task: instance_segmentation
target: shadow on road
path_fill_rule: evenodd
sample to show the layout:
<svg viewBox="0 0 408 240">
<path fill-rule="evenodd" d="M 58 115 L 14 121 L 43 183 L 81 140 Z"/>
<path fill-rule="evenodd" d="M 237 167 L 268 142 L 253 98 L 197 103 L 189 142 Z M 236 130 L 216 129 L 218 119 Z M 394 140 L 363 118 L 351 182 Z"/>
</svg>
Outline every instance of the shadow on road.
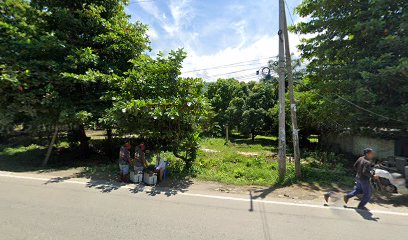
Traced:
<svg viewBox="0 0 408 240">
<path fill-rule="evenodd" d="M 52 178 L 44 183 L 44 185 L 50 184 L 53 183 L 58 183 L 63 182 L 67 180 L 71 179 L 71 177 L 54 177 L 56 178 Z"/>
<path fill-rule="evenodd" d="M 121 187 L 126 185 L 125 183 L 113 182 L 94 181 L 90 180 L 86 185 L 86 187 L 90 188 L 94 188 L 102 192 L 103 193 L 109 193 L 115 190 L 117 190 Z"/>
<path fill-rule="evenodd" d="M 322 192 L 327 192 L 338 193 L 345 192 L 345 190 L 337 185 L 333 184 L 323 186 L 311 183 L 297 183 L 290 186 L 282 185 L 273 186 L 264 188 L 260 188 L 253 190 L 251 194 L 253 199 L 264 199 L 274 194 L 279 194 L 285 197 L 293 198 L 294 196 L 299 197 L 300 194 L 303 199 L 311 200 L 322 197 Z M 334 200 L 338 200 L 338 196 L 336 194 L 332 194 Z"/>
<path fill-rule="evenodd" d="M 153 186 L 148 190 L 145 191 L 145 186 L 143 183 L 139 184 L 136 184 L 135 188 L 131 189 L 130 190 L 131 193 L 137 193 L 144 192 L 150 196 L 154 196 L 163 194 L 164 195 L 168 197 L 173 196 L 179 193 L 183 193 L 188 191 L 188 189 L 193 183 L 194 182 L 188 179 L 178 180 L 170 180 L 170 179 L 162 182 L 157 185 Z"/>
<path fill-rule="evenodd" d="M 377 222 L 380 218 L 378 217 L 374 217 L 372 213 L 369 211 L 365 210 L 361 210 L 356 208 L 355 210 L 362 218 L 366 220 L 373 221 Z"/>
<path fill-rule="evenodd" d="M 109 193 L 113 191 L 117 190 L 124 186 L 128 186 L 131 193 L 144 193 L 150 196 L 154 196 L 162 194 L 169 197 L 173 196 L 181 192 L 187 192 L 189 187 L 193 184 L 193 181 L 189 179 L 175 180 L 168 179 L 154 186 L 147 188 L 145 184 L 143 183 L 136 184 L 132 183 L 127 184 L 117 181 L 118 175 L 115 174 L 102 172 L 103 173 L 96 173 L 82 172 L 66 177 L 60 177 L 52 178 L 44 183 L 45 185 L 52 184 L 61 183 L 70 179 L 75 178 L 85 178 L 89 181 L 86 182 L 86 187 L 96 189 L 103 193 Z"/>
<path fill-rule="evenodd" d="M 376 204 L 381 205 L 379 206 L 391 205 L 394 207 L 408 207 L 408 195 L 401 195 L 381 194 L 375 194 L 375 195 L 372 201 Z"/>
</svg>

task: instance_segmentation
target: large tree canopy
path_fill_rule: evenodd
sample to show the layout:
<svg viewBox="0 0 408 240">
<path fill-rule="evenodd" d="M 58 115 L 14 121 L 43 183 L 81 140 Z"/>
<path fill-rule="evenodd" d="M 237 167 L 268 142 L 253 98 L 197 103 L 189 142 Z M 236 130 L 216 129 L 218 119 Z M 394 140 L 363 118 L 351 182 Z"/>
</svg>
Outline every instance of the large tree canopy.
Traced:
<svg viewBox="0 0 408 240">
<path fill-rule="evenodd" d="M 29 124 L 33 126 L 45 124 L 68 124 L 73 126 L 74 137 L 73 141 L 80 141 L 82 146 L 86 151 L 87 145 L 87 140 L 84 129 L 84 124 L 97 124 L 105 109 L 111 106 L 111 101 L 100 99 L 111 87 L 101 78 L 94 78 L 95 74 L 109 76 L 113 74 L 121 76 L 132 67 L 131 59 L 136 59 L 144 55 L 150 48 L 147 33 L 147 26 L 139 22 L 130 23 L 130 17 L 124 11 L 125 0 L 89 0 L 61 1 L 39 0 L 28 1 L 20 0 L 13 1 L 7 0 L 1 4 L 1 53 L 0 66 L 2 70 L 0 90 L 2 94 L 1 98 L 2 106 L 0 113 L 2 125 L 9 125 L 17 123 Z"/>
<path fill-rule="evenodd" d="M 113 107 L 106 111 L 105 120 L 119 129 L 127 133 L 136 134 L 142 137 L 156 141 L 157 147 L 173 151 L 176 155 L 184 160 L 189 164 L 194 160 L 198 146 L 202 123 L 206 120 L 209 107 L 208 102 L 204 95 L 204 83 L 201 79 L 187 78 L 180 78 L 182 63 L 187 55 L 181 50 L 171 52 L 167 57 L 160 53 L 155 60 L 147 56 L 132 60 L 133 67 L 127 73 L 126 77 L 115 76 L 107 80 L 112 87 L 106 98 L 110 98 L 113 102 Z M 187 152 L 184 156 L 179 155 L 181 151 Z"/>
<path fill-rule="evenodd" d="M 60 106 L 54 101 L 58 94 L 52 89 L 63 84 L 60 74 L 65 65 L 61 63 L 65 60 L 62 56 L 65 51 L 62 42 L 53 34 L 40 27 L 43 23 L 44 13 L 33 8 L 26 1 L 16 0 L 6 0 L 0 4 L 0 69 L 1 73 L 0 78 L 0 127 L 4 127 L 19 123 L 32 121 L 35 118 L 41 118 L 45 122 L 50 122 L 55 121 L 56 111 Z"/>
<path fill-rule="evenodd" d="M 147 26 L 139 22 L 131 23 L 130 18 L 124 11 L 126 0 L 34 0 L 30 1 L 18 0 L 6 0 L 1 4 L 0 35 L 0 67 L 1 71 L 0 100 L 0 126 L 18 124 L 46 124 L 55 125 L 68 124 L 80 127 L 72 130 L 81 147 L 88 147 L 84 128 L 84 124 L 94 124 L 99 127 L 113 128 L 157 141 L 160 147 L 173 150 L 177 156 L 181 151 L 187 154 L 181 157 L 189 163 L 194 159 L 198 145 L 201 123 L 205 120 L 208 107 L 204 92 L 204 84 L 201 79 L 179 78 L 182 63 L 186 56 L 182 50 L 172 51 L 166 56 L 160 54 L 155 58 L 149 56 L 150 44 L 147 34 Z"/>
<path fill-rule="evenodd" d="M 220 79 L 215 82 L 208 83 L 208 87 L 207 96 L 215 113 L 213 126 L 217 126 L 217 130 L 223 129 L 226 124 L 230 125 L 230 129 L 234 129 L 243 134 L 251 134 L 253 138 L 256 134 L 264 134 L 264 135 L 273 133 L 275 120 L 272 113 L 277 101 L 276 84 L 261 82 L 240 82 L 234 79 Z"/>
<path fill-rule="evenodd" d="M 315 113 L 324 124 L 320 124 L 319 128 L 323 129 L 327 126 L 337 126 L 337 130 L 344 128 L 350 128 L 356 130 L 363 128 L 397 128 L 402 129 L 408 126 L 408 30 L 408 1 L 400 0 L 393 1 L 383 0 L 353 0 L 345 2 L 341 0 L 304 0 L 297 8 L 297 13 L 308 20 L 293 27 L 296 33 L 309 34 L 310 38 L 304 39 L 300 47 L 303 58 L 309 61 L 307 68 L 308 87 L 315 89 L 321 101 Z"/>
</svg>

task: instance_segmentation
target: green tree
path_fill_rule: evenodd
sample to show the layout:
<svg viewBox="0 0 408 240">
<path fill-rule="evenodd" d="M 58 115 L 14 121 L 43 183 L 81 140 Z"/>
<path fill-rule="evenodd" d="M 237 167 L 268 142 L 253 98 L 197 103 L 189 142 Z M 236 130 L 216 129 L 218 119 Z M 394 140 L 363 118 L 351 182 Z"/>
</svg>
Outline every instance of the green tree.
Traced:
<svg viewBox="0 0 408 240">
<path fill-rule="evenodd" d="M 0 103 L 0 128 L 13 129 L 14 124 L 26 124 L 35 122 L 45 124 L 55 123 L 59 114 L 58 110 L 59 106 L 54 102 L 58 95 L 54 90 L 54 85 L 61 85 L 62 81 L 59 75 L 64 65 L 58 64 L 65 60 L 59 56 L 64 51 L 61 47 L 62 43 L 51 33 L 39 27 L 43 22 L 44 13 L 31 7 L 27 1 L 19 0 L 5 0 L 0 3 Z"/>
<path fill-rule="evenodd" d="M 256 83 L 252 88 L 247 98 L 246 98 L 244 110 L 242 116 L 243 125 L 242 132 L 245 133 L 251 133 L 252 140 L 254 143 L 255 135 L 260 134 L 267 135 L 272 134 L 272 128 L 276 120 L 271 117 L 271 112 L 277 102 L 276 93 L 276 88 L 272 84 L 266 83 Z"/>
<path fill-rule="evenodd" d="M 230 130 L 234 129 L 245 135 L 251 134 L 254 141 L 254 139 L 257 134 L 271 134 L 274 124 L 271 112 L 277 101 L 275 84 L 267 82 L 240 82 L 234 79 L 220 79 L 215 82 L 209 83 L 207 95 L 210 100 L 211 105 L 216 114 L 213 120 L 215 125 L 222 124 L 221 126 L 228 124 Z"/>
<path fill-rule="evenodd" d="M 67 67 L 61 73 L 61 77 L 64 81 L 64 85 L 57 89 L 65 106 L 61 111 L 62 118 L 72 123 L 77 123 L 78 127 L 74 132 L 80 142 L 81 149 L 87 150 L 88 144 L 84 129 L 85 124 L 97 123 L 105 109 L 111 106 L 111 101 L 101 101 L 101 98 L 110 87 L 102 80 L 113 74 L 121 76 L 132 66 L 130 60 L 140 57 L 149 47 L 149 41 L 146 34 L 147 26 L 139 22 L 129 23 L 130 17 L 124 12 L 124 6 L 129 1 L 121 0 L 110 0 L 106 1 L 96 0 L 56 1 L 44 0 L 33 0 L 32 5 L 45 13 L 45 20 L 42 27 L 51 32 L 63 43 L 65 51 L 61 57 L 67 62 Z"/>
<path fill-rule="evenodd" d="M 124 12 L 124 5 L 129 1 L 121 0 L 83 0 L 67 1 L 35 0 L 28 2 L 21 0 L 13 1 L 7 0 L 2 4 L 1 41 L 1 59 L 2 81 L 1 90 L 4 94 L 0 101 L 5 103 L 0 111 L 2 124 L 8 124 L 23 121 L 30 124 L 73 124 L 74 141 L 80 141 L 81 150 L 88 150 L 88 139 L 85 134 L 84 125 L 97 124 L 105 109 L 112 105 L 112 101 L 101 99 L 110 88 L 104 79 L 113 76 L 121 76 L 134 65 L 128 61 L 138 58 L 150 49 L 147 33 L 147 26 L 139 22 L 133 23 L 129 22 L 130 17 Z"/>
<path fill-rule="evenodd" d="M 206 93 L 207 98 L 210 100 L 211 106 L 214 113 L 213 126 L 219 126 L 220 129 L 224 129 L 225 124 L 230 124 L 230 129 L 232 129 L 239 126 L 239 123 L 235 122 L 236 118 L 236 114 L 239 110 L 240 106 L 232 106 L 227 113 L 227 110 L 230 106 L 231 101 L 235 98 L 243 98 L 246 93 L 246 88 L 245 84 L 241 84 L 238 80 L 232 78 L 230 79 L 218 79 L 217 81 L 209 83 Z M 241 100 L 235 99 L 233 104 L 237 104 Z"/>
<path fill-rule="evenodd" d="M 345 3 L 340 0 L 305 0 L 297 7 L 297 11 L 301 17 L 306 17 L 311 20 L 299 23 L 292 28 L 298 33 L 308 34 L 312 36 L 304 40 L 300 47 L 303 58 L 309 61 L 307 68 L 308 87 L 321 97 L 317 107 L 314 112 L 319 118 L 315 126 L 324 131 L 340 131 L 346 127 L 354 130 L 382 128 L 394 128 L 403 129 L 407 127 L 408 111 L 408 47 L 408 24 L 406 20 L 408 16 L 408 2 L 402 0 L 390 1 L 384 0 L 368 1 L 352 0 Z M 333 129 L 333 125 L 338 127 Z"/>
<path fill-rule="evenodd" d="M 136 134 L 142 137 L 156 142 L 157 147 L 163 150 L 171 150 L 178 157 L 184 160 L 188 169 L 195 158 L 198 147 L 202 123 L 206 121 L 209 105 L 204 93 L 204 83 L 201 79 L 189 78 L 180 78 L 182 63 L 187 54 L 181 50 L 171 52 L 167 57 L 160 53 L 156 58 L 145 56 L 132 60 L 133 67 L 127 72 L 127 76 L 123 77 L 115 76 L 107 80 L 113 86 L 107 97 L 113 100 L 113 107 L 106 112 L 105 121 L 115 124 L 115 127 L 125 133 Z"/>
</svg>

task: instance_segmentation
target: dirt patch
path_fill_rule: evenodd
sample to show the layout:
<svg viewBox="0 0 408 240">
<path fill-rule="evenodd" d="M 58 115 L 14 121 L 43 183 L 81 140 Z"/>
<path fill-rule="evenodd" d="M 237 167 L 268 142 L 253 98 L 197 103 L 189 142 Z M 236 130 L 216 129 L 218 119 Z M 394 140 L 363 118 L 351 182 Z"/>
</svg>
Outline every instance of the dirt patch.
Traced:
<svg viewBox="0 0 408 240">
<path fill-rule="evenodd" d="M 300 200 L 311 200 L 318 199 L 322 198 L 323 194 L 329 190 L 319 186 L 307 184 L 297 184 L 289 186 L 283 187 L 270 187 L 248 186 L 243 186 L 223 185 L 216 183 L 211 183 L 216 186 L 211 187 L 212 190 L 220 192 L 229 193 L 243 194 L 247 194 L 251 192 L 253 199 L 279 198 L 291 199 Z"/>
<path fill-rule="evenodd" d="M 237 152 L 238 154 L 249 157 L 256 157 L 260 155 L 258 152 Z"/>
<path fill-rule="evenodd" d="M 216 153 L 220 151 L 205 148 L 200 149 L 205 152 L 212 153 Z"/>
</svg>

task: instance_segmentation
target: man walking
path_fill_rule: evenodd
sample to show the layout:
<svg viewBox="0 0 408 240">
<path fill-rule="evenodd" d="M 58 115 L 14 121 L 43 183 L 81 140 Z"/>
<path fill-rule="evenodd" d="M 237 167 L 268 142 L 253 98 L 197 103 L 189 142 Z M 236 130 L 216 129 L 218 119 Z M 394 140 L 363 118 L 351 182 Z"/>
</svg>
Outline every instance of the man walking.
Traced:
<svg viewBox="0 0 408 240">
<path fill-rule="evenodd" d="M 365 206 L 369 201 L 371 197 L 372 193 L 372 189 L 371 187 L 370 180 L 373 176 L 375 178 L 374 172 L 371 167 L 372 165 L 372 161 L 375 156 L 375 152 L 371 148 L 367 148 L 363 150 L 364 156 L 361 157 L 355 162 L 354 167 L 356 171 L 356 185 L 354 190 L 348 194 L 344 195 L 344 201 L 347 205 L 348 200 L 358 194 L 363 194 L 362 198 L 358 206 L 358 209 L 362 209 L 367 210 Z"/>
</svg>

